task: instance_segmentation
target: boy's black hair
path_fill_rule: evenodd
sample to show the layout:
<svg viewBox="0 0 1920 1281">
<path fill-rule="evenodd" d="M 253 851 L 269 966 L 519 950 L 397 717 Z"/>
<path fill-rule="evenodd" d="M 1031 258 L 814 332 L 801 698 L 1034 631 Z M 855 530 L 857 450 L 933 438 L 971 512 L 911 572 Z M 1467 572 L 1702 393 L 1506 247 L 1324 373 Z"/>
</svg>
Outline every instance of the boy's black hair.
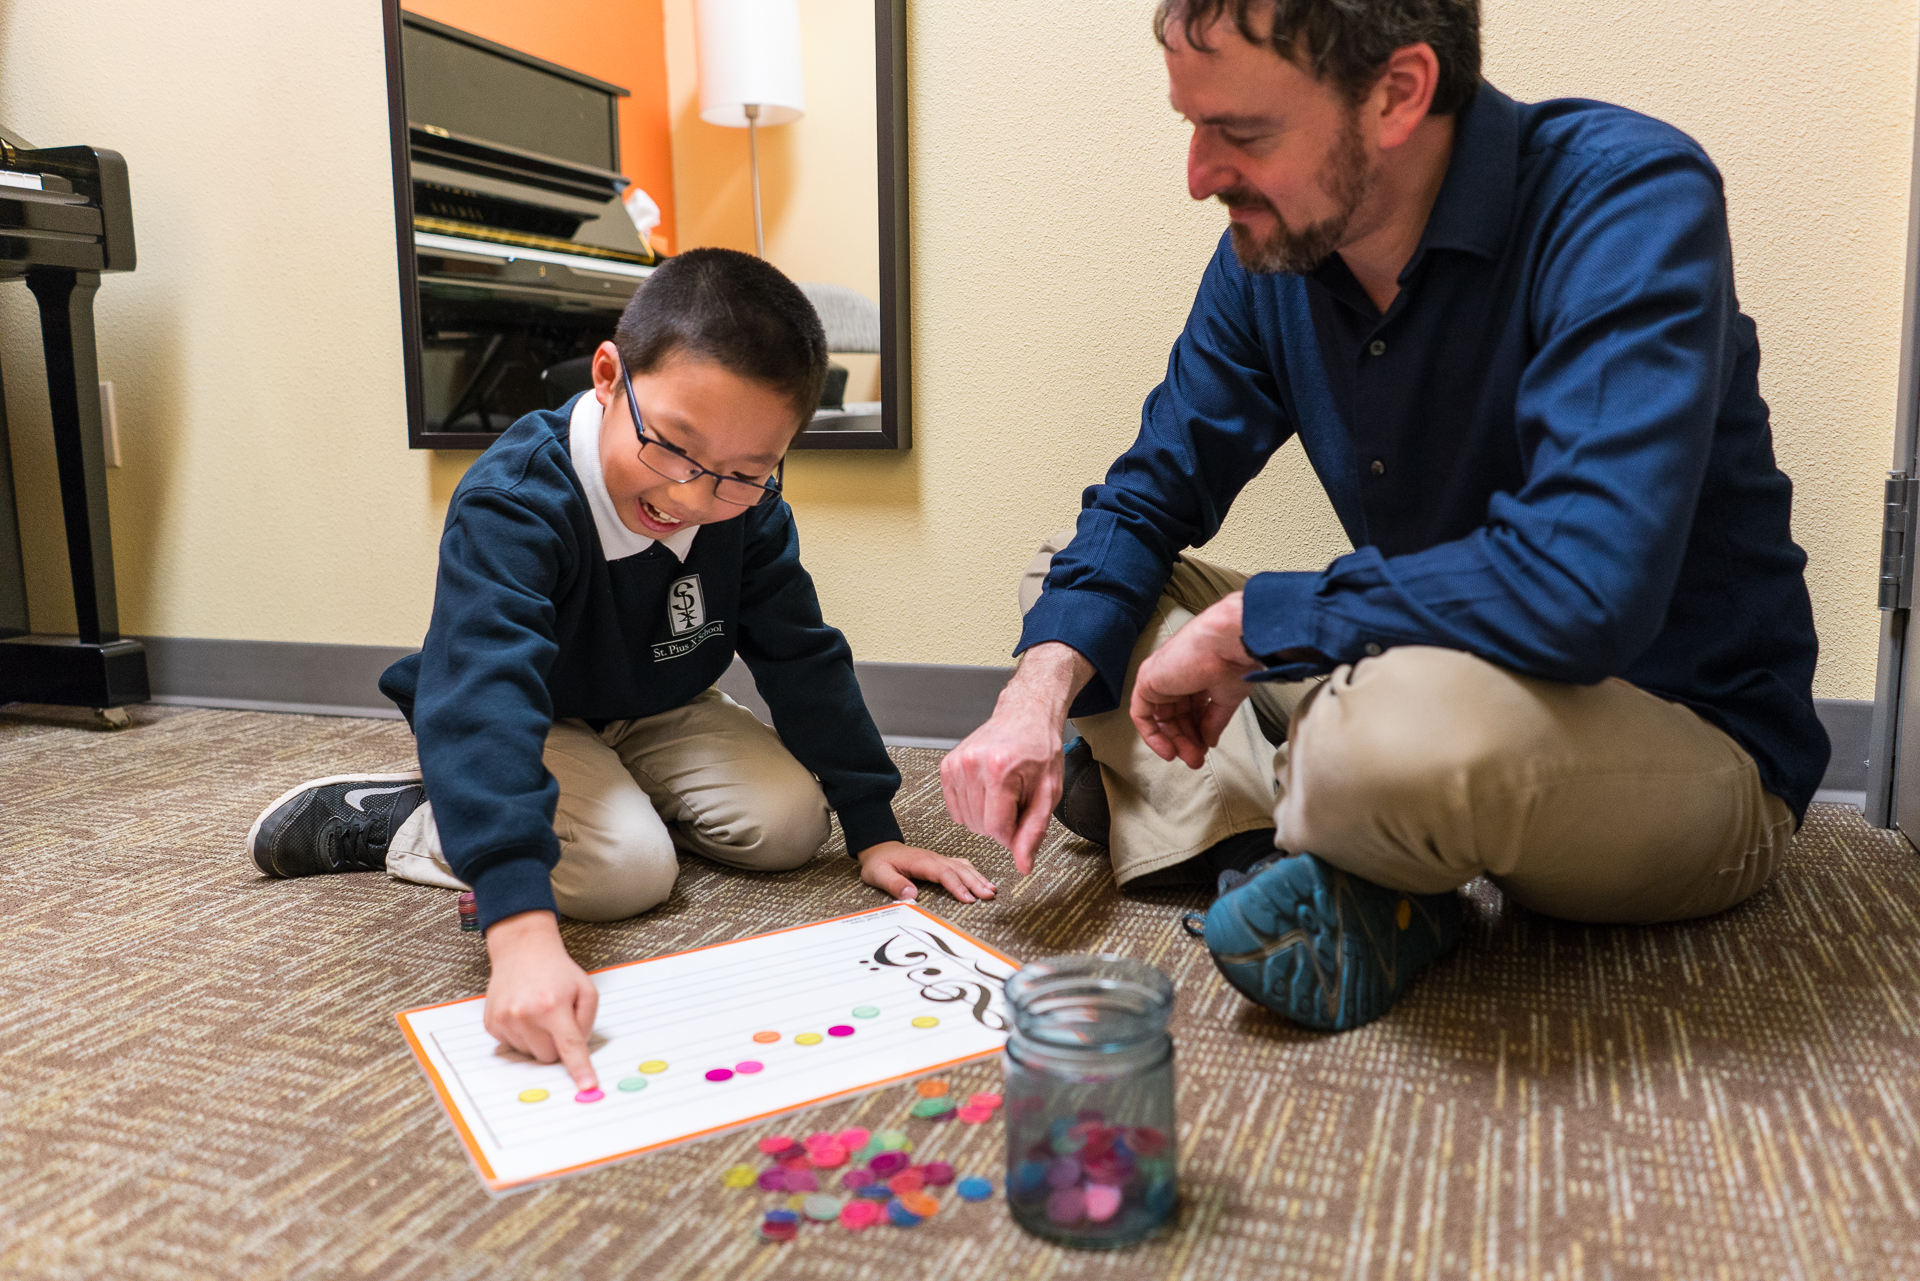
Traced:
<svg viewBox="0 0 1920 1281">
<path fill-rule="evenodd" d="M 698 248 L 669 259 L 646 279 L 622 314 L 613 339 L 631 375 L 651 373 L 676 352 L 714 362 L 730 372 L 771 388 L 791 398 L 802 426 L 818 406 L 827 373 L 827 345 L 820 319 L 804 293 L 775 267 L 753 255 L 722 248 Z"/>
</svg>

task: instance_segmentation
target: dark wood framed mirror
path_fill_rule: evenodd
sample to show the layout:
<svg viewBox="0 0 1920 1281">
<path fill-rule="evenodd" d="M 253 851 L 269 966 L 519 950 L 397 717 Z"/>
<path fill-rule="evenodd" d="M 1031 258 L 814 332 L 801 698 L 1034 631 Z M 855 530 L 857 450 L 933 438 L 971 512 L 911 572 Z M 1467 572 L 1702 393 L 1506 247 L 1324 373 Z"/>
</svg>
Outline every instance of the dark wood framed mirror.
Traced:
<svg viewBox="0 0 1920 1281">
<path fill-rule="evenodd" d="M 611 332 L 621 308 L 664 256 L 658 234 L 650 240 L 629 216 L 621 151 L 623 86 L 519 47 L 538 41 L 496 39 L 483 20 L 462 27 L 459 0 L 432 0 L 431 16 L 382 0 L 409 445 L 421 449 L 484 449 L 522 413 L 556 406 L 582 387 L 584 357 Z M 833 397 L 795 441 L 794 449 L 906 449 L 911 444 L 910 291 L 907 197 L 905 0 L 871 0 L 877 273 L 860 272 L 861 281 L 816 280 L 770 253 L 816 299 L 837 352 L 873 349 L 871 309 L 878 304 L 877 356 L 851 356 L 853 385 Z M 672 146 L 708 148 L 717 164 L 746 163 L 746 139 L 688 118 L 674 128 Z M 835 346 L 834 304 L 845 300 L 866 314 L 857 339 Z M 805 148 L 768 147 L 770 131 L 762 129 L 759 146 L 776 164 L 807 164 Z M 864 170 L 851 176 L 837 200 L 863 199 Z M 828 56 L 866 58 L 845 39 Z M 661 0 L 690 15 L 694 0 Z M 634 91 L 665 96 L 664 85 L 652 84 Z M 864 297 L 875 278 L 879 297 Z"/>
</svg>

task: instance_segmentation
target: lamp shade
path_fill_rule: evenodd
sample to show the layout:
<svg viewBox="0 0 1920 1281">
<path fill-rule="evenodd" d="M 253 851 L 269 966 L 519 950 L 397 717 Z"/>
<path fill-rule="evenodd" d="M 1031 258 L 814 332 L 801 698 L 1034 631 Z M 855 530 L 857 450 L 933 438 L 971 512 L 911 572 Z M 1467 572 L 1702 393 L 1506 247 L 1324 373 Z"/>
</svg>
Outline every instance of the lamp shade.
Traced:
<svg viewBox="0 0 1920 1281">
<path fill-rule="evenodd" d="M 805 110 L 801 54 L 799 0 L 697 0 L 696 20 L 701 120 L 718 126 L 745 128 L 749 123 L 743 107 L 757 103 L 760 108 L 757 124 L 764 126 L 785 124 L 801 117 Z"/>
</svg>

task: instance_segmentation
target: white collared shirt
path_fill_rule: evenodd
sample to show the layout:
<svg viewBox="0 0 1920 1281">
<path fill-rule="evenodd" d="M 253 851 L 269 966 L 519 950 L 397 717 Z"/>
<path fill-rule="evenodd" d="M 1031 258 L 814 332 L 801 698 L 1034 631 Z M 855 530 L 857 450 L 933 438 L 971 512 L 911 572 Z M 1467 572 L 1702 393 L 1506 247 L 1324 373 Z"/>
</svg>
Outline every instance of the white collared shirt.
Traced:
<svg viewBox="0 0 1920 1281">
<path fill-rule="evenodd" d="M 610 562 L 642 553 L 659 540 L 683 564 L 701 527 L 693 524 L 661 540 L 630 530 L 622 521 L 606 487 L 601 466 L 599 442 L 603 410 L 596 396 L 589 392 L 580 396 L 571 413 L 569 426 L 571 462 L 585 492 L 604 556 Z"/>
</svg>

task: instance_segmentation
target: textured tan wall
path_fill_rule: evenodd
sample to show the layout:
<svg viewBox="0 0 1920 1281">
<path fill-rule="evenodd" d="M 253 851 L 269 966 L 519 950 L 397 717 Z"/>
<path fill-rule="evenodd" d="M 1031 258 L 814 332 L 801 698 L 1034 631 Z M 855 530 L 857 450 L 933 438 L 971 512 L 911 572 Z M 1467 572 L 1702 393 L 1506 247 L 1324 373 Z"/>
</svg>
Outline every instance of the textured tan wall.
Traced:
<svg viewBox="0 0 1920 1281">
<path fill-rule="evenodd" d="M 108 474 L 122 628 L 136 634 L 400 644 L 418 641 L 430 603 L 437 536 L 452 463 L 406 450 L 381 17 L 376 1 L 266 6 L 244 0 L 0 0 L 0 119 L 40 147 L 88 142 L 127 156 L 139 258 L 135 272 L 104 277 L 96 307 L 102 377 L 115 381 L 125 466 Z M 25 289 L 0 288 L 0 341 L 35 628 L 73 630 L 36 320 Z"/>
<path fill-rule="evenodd" d="M 418 640 L 430 604 L 433 546 L 447 494 L 470 456 L 429 457 L 404 450 L 378 9 L 370 0 L 271 9 L 220 0 L 182 7 L 141 0 L 0 0 L 0 119 L 42 145 L 90 140 L 130 156 L 143 263 L 101 290 L 102 366 L 118 385 L 127 467 L 110 478 L 126 628 L 160 634 L 404 644 Z M 917 447 L 904 456 L 803 455 L 789 469 L 807 555 L 832 616 L 864 659 L 1001 663 L 1017 632 L 1011 582 L 1035 541 L 1071 518 L 1079 492 L 1127 442 L 1222 223 L 1216 208 L 1191 205 L 1183 190 L 1184 130 L 1170 112 L 1145 0 L 1083 6 L 918 1 L 910 6 Z M 1911 4 L 1576 3 L 1488 0 L 1488 74 L 1517 97 L 1593 94 L 1664 116 L 1702 138 L 1726 171 L 1743 299 L 1760 324 L 1780 457 L 1798 484 L 1797 535 L 1807 548 L 1824 649 L 1817 693 L 1869 698 L 1874 658 L 1875 478 L 1889 457 L 1914 94 L 1916 16 Z M 0 290 L 0 334 L 38 627 L 70 626 L 37 364 L 24 290 Z M 1295 449 L 1286 450 L 1244 497 L 1208 555 L 1248 568 L 1315 568 L 1342 549 L 1336 525 Z"/>
</svg>

